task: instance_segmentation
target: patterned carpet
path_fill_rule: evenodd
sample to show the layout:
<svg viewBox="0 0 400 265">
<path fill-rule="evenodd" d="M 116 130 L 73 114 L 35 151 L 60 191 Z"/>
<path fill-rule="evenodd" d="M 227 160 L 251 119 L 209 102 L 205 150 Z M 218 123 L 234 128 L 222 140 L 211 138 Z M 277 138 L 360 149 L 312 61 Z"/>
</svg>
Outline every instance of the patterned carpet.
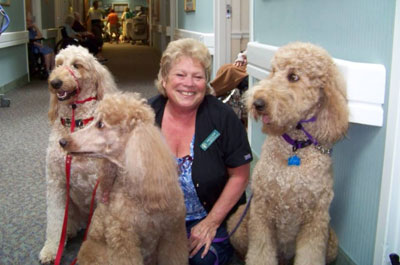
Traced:
<svg viewBox="0 0 400 265">
<path fill-rule="evenodd" d="M 13 90 L 4 96 L 11 100 L 11 106 L 7 108 L 0 108 L 0 246 L 0 265 L 38 265 L 38 255 L 43 245 L 45 237 L 46 221 L 45 176 L 45 157 L 50 129 L 47 120 L 47 114 L 49 98 L 46 81 L 34 80 L 29 84 Z M 104 48 L 104 56 L 109 59 L 106 65 L 114 75 L 117 83 L 121 90 L 140 92 L 146 98 L 153 96 L 157 93 L 153 83 L 156 77 L 160 57 L 156 51 L 146 46 L 135 46 L 128 44 L 106 44 Z M 62 264 L 70 264 L 77 252 L 81 242 L 82 234 L 69 242 L 65 249 Z M 232 264 L 243 264 L 236 260 Z"/>
</svg>

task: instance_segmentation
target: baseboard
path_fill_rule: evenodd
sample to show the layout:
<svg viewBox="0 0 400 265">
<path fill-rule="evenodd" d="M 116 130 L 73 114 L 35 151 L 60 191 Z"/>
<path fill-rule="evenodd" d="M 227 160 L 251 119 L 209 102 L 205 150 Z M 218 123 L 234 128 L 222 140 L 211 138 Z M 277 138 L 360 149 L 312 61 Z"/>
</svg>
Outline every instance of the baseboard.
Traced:
<svg viewBox="0 0 400 265">
<path fill-rule="evenodd" d="M 357 265 L 343 250 L 339 247 L 337 259 L 332 263 L 330 264 L 333 265 Z"/>
<path fill-rule="evenodd" d="M 0 94 L 4 94 L 14 89 L 22 86 L 28 83 L 29 82 L 28 75 L 29 74 L 26 74 L 21 77 L 17 79 L 12 81 L 9 83 L 2 86 L 0 86 Z"/>
</svg>

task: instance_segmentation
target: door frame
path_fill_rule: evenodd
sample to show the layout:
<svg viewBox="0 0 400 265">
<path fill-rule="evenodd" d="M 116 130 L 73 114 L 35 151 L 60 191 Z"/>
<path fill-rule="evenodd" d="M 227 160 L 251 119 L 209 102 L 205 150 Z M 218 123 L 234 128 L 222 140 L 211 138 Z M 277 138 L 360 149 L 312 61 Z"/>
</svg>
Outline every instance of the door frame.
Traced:
<svg viewBox="0 0 400 265">
<path fill-rule="evenodd" d="M 378 215 L 373 264 L 383 264 L 387 265 L 391 264 L 389 258 L 389 254 L 393 252 L 400 254 L 400 194 L 399 190 L 400 184 L 400 164 L 397 162 L 400 161 L 400 74 L 400 1 L 396 0 L 392 56 L 391 74 L 389 84 L 388 111 L 386 125 L 386 132 L 384 158 Z"/>
</svg>

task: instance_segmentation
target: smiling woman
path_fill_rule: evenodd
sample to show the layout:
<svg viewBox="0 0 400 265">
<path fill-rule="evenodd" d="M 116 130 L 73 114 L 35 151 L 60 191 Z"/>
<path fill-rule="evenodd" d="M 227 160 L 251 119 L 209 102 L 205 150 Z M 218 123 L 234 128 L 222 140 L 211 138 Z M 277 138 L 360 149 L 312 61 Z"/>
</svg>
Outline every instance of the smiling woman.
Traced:
<svg viewBox="0 0 400 265">
<path fill-rule="evenodd" d="M 156 84 L 160 95 L 150 99 L 149 103 L 155 111 L 157 124 L 159 125 L 169 147 L 176 159 L 180 174 L 179 179 L 184 195 L 186 210 L 186 229 L 189 236 L 190 256 L 190 264 L 214 264 L 218 260 L 220 265 L 226 264 L 232 258 L 233 250 L 228 240 L 224 239 L 227 235 L 225 221 L 228 215 L 235 211 L 238 205 L 246 202 L 244 191 L 248 181 L 251 157 L 251 153 L 245 129 L 233 110 L 210 94 L 211 90 L 208 84 L 210 78 L 211 64 L 211 57 L 206 45 L 194 39 L 181 39 L 170 42 L 161 59 L 160 68 Z M 223 241 L 218 244 L 214 241 Z"/>
</svg>

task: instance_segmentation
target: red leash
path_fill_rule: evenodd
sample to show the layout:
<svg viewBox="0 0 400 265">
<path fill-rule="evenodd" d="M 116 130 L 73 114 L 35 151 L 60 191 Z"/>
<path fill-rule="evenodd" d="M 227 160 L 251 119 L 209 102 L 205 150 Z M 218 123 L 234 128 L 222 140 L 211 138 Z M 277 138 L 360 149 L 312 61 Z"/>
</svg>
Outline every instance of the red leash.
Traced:
<svg viewBox="0 0 400 265">
<path fill-rule="evenodd" d="M 68 211 L 69 207 L 70 191 L 70 180 L 71 166 L 72 156 L 67 153 L 65 166 L 66 172 L 66 203 L 62 231 L 57 253 L 54 265 L 60 265 L 61 259 L 63 252 L 67 234 Z M 93 214 L 95 197 L 97 188 L 99 183 L 99 179 L 97 179 L 95 186 L 93 190 L 92 195 L 88 220 L 88 222 L 83 240 L 85 242 L 91 221 L 91 219 Z M 95 97 L 91 97 L 81 101 L 76 100 L 72 106 L 72 112 L 70 132 L 73 133 L 75 129 L 75 112 L 76 104 L 82 104 L 89 101 L 98 99 Z M 78 95 L 80 90 L 80 89 L 78 80 L 71 69 L 67 67 L 68 70 L 74 78 L 77 84 Z M 71 265 L 74 265 L 77 261 L 76 257 L 72 262 Z"/>
</svg>

